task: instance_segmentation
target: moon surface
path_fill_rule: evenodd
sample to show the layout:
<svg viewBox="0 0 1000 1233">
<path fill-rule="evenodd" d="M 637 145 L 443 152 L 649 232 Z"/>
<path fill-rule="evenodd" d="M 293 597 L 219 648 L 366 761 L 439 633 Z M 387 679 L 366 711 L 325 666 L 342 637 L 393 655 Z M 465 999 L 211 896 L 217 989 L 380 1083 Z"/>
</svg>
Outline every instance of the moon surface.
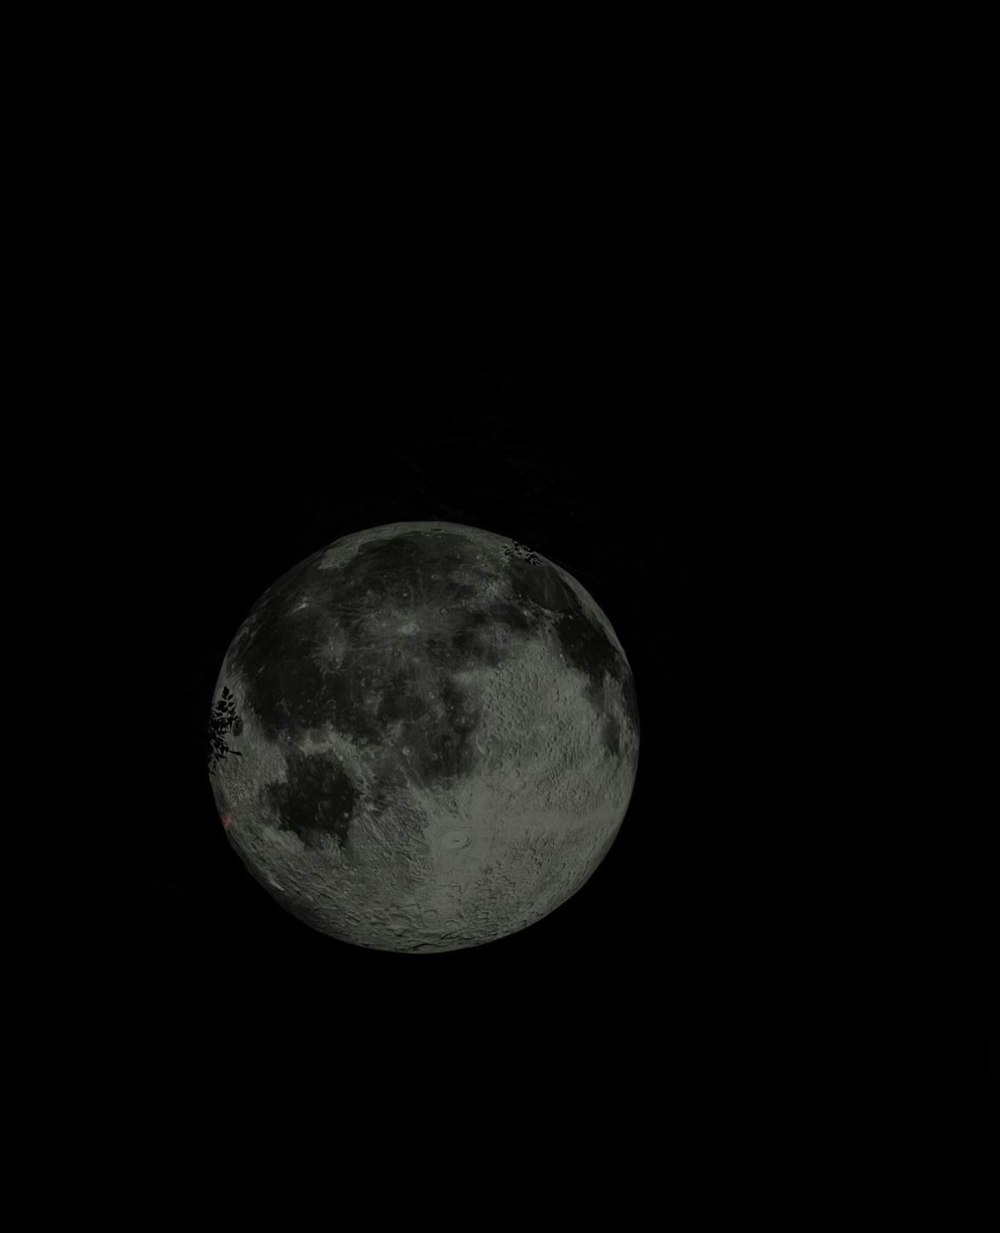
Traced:
<svg viewBox="0 0 1000 1233">
<path fill-rule="evenodd" d="M 493 941 L 533 924 L 573 895 L 600 864 L 619 830 L 633 790 L 638 759 L 640 719 L 628 660 L 607 618 L 581 584 L 553 562 L 502 535 L 454 523 L 404 521 L 349 534 L 307 558 L 275 582 L 255 604 L 229 646 L 215 689 L 210 723 L 212 791 L 229 840 L 256 879 L 286 909 L 322 933 L 366 948 L 415 953 L 451 951 Z"/>
</svg>

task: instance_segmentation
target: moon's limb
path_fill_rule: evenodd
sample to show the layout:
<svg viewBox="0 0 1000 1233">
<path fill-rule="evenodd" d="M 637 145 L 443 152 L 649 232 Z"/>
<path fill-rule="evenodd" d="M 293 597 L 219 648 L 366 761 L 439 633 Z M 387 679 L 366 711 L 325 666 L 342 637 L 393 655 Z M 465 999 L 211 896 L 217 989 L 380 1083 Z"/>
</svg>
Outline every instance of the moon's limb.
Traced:
<svg viewBox="0 0 1000 1233">
<path fill-rule="evenodd" d="M 502 937 L 537 921 L 579 889 L 607 853 L 627 809 L 638 763 L 639 727 L 632 673 L 610 623 L 585 588 L 558 566 L 496 534 L 448 523 L 396 523 L 347 536 L 287 572 L 256 604 L 228 650 L 215 692 L 234 699 L 241 730 L 228 736 L 234 755 L 217 766 L 212 784 L 229 838 L 258 880 L 286 907 L 319 930 L 362 946 L 415 952 L 458 949 Z"/>
</svg>

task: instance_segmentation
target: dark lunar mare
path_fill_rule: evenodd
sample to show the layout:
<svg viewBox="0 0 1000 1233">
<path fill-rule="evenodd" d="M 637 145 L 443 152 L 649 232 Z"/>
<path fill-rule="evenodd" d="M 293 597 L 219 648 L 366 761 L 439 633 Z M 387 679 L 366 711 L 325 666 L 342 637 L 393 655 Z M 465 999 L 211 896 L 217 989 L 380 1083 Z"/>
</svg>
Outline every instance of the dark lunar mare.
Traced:
<svg viewBox="0 0 1000 1233">
<path fill-rule="evenodd" d="M 620 678 L 622 684 L 625 713 L 637 737 L 640 735 L 640 721 L 637 695 L 633 675 L 625 664 L 624 678 Z"/>
<path fill-rule="evenodd" d="M 320 571 L 321 552 L 286 574 L 264 594 L 247 617 L 246 632 L 234 645 L 232 663 L 246 682 L 248 699 L 269 738 L 294 737 L 309 729 L 330 724 L 355 737 L 374 741 L 392 719 L 416 715 L 418 701 L 406 695 L 413 676 L 386 661 L 383 647 L 368 645 L 363 630 L 364 620 L 382 604 L 401 604 L 440 589 L 442 603 L 467 600 L 474 588 L 448 586 L 447 573 L 467 561 L 461 537 L 412 532 L 395 538 L 369 541 L 342 567 Z M 339 625 L 347 635 L 347 656 L 338 671 L 331 671 L 321 653 Z M 367 702 L 369 692 L 382 697 L 382 704 L 374 711 Z"/>
<path fill-rule="evenodd" d="M 609 713 L 605 718 L 602 725 L 602 739 L 607 749 L 615 756 L 619 755 L 621 747 L 621 725 L 617 717 Z"/>
<path fill-rule="evenodd" d="M 354 556 L 339 572 L 347 594 L 375 586 L 384 598 L 394 601 L 405 600 L 409 593 L 430 581 L 441 580 L 458 567 L 469 567 L 472 562 L 467 541 L 463 537 L 446 532 L 410 531 L 387 538 L 371 540 L 361 545 Z M 466 588 L 467 594 L 472 596 L 473 588 Z"/>
<path fill-rule="evenodd" d="M 317 552 L 287 572 L 268 588 L 252 608 L 235 639 L 229 655 L 232 668 L 243 678 L 247 699 L 269 738 L 277 739 L 282 732 L 296 733 L 315 726 L 321 711 L 320 689 L 323 673 L 313 658 L 324 626 L 330 623 L 321 606 L 313 602 L 300 612 L 295 610 L 304 601 L 316 601 L 315 571 L 324 553 Z"/>
<path fill-rule="evenodd" d="M 280 815 L 280 824 L 310 843 L 325 832 L 344 843 L 355 803 L 351 783 L 343 774 L 331 778 L 324 768 L 331 764 L 325 754 L 307 760 L 295 750 L 295 740 L 310 729 L 331 727 L 360 742 L 382 743 L 391 724 L 401 724 L 397 745 L 410 751 L 405 762 L 415 777 L 428 786 L 469 774 L 477 763 L 473 739 L 481 714 L 476 698 L 450 680 L 450 674 L 463 666 L 497 660 L 488 632 L 495 619 L 472 606 L 478 588 L 452 578 L 456 569 L 485 575 L 463 537 L 445 532 L 410 532 L 368 542 L 343 566 L 321 570 L 319 552 L 275 582 L 254 606 L 233 646 L 232 667 L 244 680 L 247 699 L 268 738 L 288 748 L 287 780 L 266 787 L 267 805 Z M 371 642 L 364 624 L 383 604 L 405 608 L 410 602 L 446 610 L 445 632 L 427 637 L 401 657 L 387 656 L 385 644 Z M 332 668 L 323 655 L 336 633 L 346 635 L 346 651 L 340 667 Z M 428 673 L 439 682 L 443 716 L 431 713 L 425 694 Z M 313 802 L 322 795 L 335 802 L 317 814 Z"/>
<path fill-rule="evenodd" d="M 312 844 L 325 833 L 344 844 L 357 797 L 347 774 L 326 755 L 307 757 L 295 749 L 295 741 L 306 731 L 329 726 L 362 743 L 382 744 L 390 725 L 400 724 L 399 747 L 409 749 L 405 765 L 418 780 L 429 786 L 469 774 L 478 762 L 473 739 L 481 714 L 477 700 L 449 678 L 456 669 L 500 662 L 497 626 L 522 634 L 552 627 L 568 663 L 587 677 L 587 696 L 599 712 L 603 709 L 606 673 L 621 684 L 628 718 L 639 730 L 634 685 L 623 656 L 555 568 L 533 555 L 503 554 L 507 596 L 494 599 L 487 611 L 476 605 L 477 583 L 494 577 L 462 535 L 440 530 L 413 530 L 365 542 L 345 564 L 321 570 L 326 550 L 313 554 L 273 584 L 253 608 L 232 647 L 232 665 L 244 681 L 247 699 L 268 737 L 288 748 L 287 781 L 268 785 L 266 802 L 284 826 Z M 411 604 L 441 609 L 441 625 L 403 656 L 387 655 L 384 643 L 372 644 L 365 622 L 384 605 L 405 608 Z M 620 727 L 610 716 L 601 724 L 605 745 L 616 757 L 622 748 Z M 432 715 L 424 694 L 428 674 L 439 682 L 443 717 Z M 324 654 L 336 635 L 347 638 L 344 659 L 335 669 Z"/>
<path fill-rule="evenodd" d="M 265 800 L 279 828 L 294 831 L 308 846 L 315 847 L 323 836 L 332 836 L 342 847 L 346 840 L 359 795 L 346 770 L 328 753 L 305 754 L 293 749 L 288 753 L 287 780 L 269 784 L 264 791 Z"/>
</svg>

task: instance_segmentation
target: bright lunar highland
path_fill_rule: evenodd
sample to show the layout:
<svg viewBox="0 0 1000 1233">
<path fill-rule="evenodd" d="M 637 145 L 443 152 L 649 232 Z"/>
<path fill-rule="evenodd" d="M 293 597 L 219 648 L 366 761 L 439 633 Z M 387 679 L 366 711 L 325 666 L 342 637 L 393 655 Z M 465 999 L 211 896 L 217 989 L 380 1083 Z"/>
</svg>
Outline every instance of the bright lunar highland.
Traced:
<svg viewBox="0 0 1000 1233">
<path fill-rule="evenodd" d="M 404 521 L 349 534 L 309 557 L 276 581 L 255 604 L 228 648 L 215 690 L 210 723 L 212 791 L 229 840 L 256 879 L 290 912 L 321 932 L 362 947 L 429 954 L 471 947 L 504 937 L 537 921 L 573 895 L 597 868 L 616 836 L 632 795 L 638 759 L 639 721 L 631 667 L 609 621 L 583 586 L 559 566 L 502 535 L 453 523 Z"/>
</svg>

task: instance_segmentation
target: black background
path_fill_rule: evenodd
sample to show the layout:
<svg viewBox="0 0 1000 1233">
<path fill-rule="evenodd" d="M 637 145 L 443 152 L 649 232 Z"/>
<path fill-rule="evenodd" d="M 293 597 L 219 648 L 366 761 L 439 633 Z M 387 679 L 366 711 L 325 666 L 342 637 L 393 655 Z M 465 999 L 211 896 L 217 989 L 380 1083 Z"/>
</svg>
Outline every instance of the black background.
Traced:
<svg viewBox="0 0 1000 1233">
<path fill-rule="evenodd" d="M 839 512 L 826 476 L 824 426 L 837 397 L 832 367 L 792 301 L 759 299 L 757 323 L 734 326 L 732 297 L 664 297 L 637 282 L 528 287 L 491 298 L 479 288 L 420 294 L 381 284 L 342 303 L 275 274 L 234 287 L 201 275 L 170 294 L 138 337 L 130 365 L 133 405 L 91 496 L 105 535 L 106 586 L 118 594 L 100 686 L 115 719 L 106 853 L 95 899 L 103 930 L 87 959 L 88 987 L 156 1066 L 195 1065 L 249 1075 L 266 1040 L 311 1068 L 325 1059 L 393 1070 L 400 1048 L 426 1050 L 453 1080 L 486 1049 L 495 1067 L 534 1056 L 567 1080 L 585 1065 L 613 1086 L 632 1065 L 649 1075 L 668 1036 L 686 1041 L 673 1063 L 696 1072 L 707 1050 L 737 1088 L 749 1074 L 733 1039 L 769 1053 L 816 1010 L 812 973 L 824 945 L 810 906 L 825 884 L 818 835 L 827 834 L 829 785 L 824 640 L 831 544 Z M 643 727 L 638 778 L 629 814 L 607 859 L 579 893 L 538 925 L 495 944 L 442 956 L 411 957 L 365 951 L 320 936 L 284 913 L 249 876 L 228 844 L 211 799 L 204 744 L 209 701 L 225 649 L 252 602 L 288 566 L 349 531 L 398 519 L 447 519 L 504 533 L 547 555 L 581 579 L 611 619 L 633 666 Z"/>
<path fill-rule="evenodd" d="M 750 54 L 754 85 L 725 98 L 712 78 L 673 84 L 666 130 L 610 168 L 575 119 L 545 132 L 542 162 L 569 191 L 549 213 L 535 166 L 503 168 L 482 132 L 446 154 L 459 184 L 447 190 L 426 163 L 434 134 L 420 128 L 411 167 L 356 121 L 367 95 L 316 149 L 293 148 L 294 123 L 272 127 L 273 160 L 235 97 L 202 166 L 182 137 L 173 168 L 143 129 L 113 154 L 114 191 L 90 152 L 65 195 L 92 267 L 79 280 L 70 324 L 81 326 L 104 295 L 116 305 L 67 420 L 81 426 L 84 509 L 98 520 L 80 590 L 59 612 L 97 614 L 89 640 L 98 760 L 74 790 L 95 822 L 68 820 L 98 852 L 85 929 L 59 919 L 79 944 L 78 999 L 59 1013 L 59 1045 L 77 1038 L 97 1094 L 132 1086 L 148 1121 L 171 1104 L 153 1078 L 187 1080 L 171 1167 L 224 1088 L 278 1108 L 270 1133 L 227 1179 L 243 1185 L 281 1139 L 300 1149 L 310 1120 L 392 1155 L 442 1110 L 452 1122 L 432 1198 L 471 1160 L 463 1134 L 472 1110 L 502 1123 L 516 1113 L 518 1164 L 529 1127 L 545 1136 L 572 1092 L 594 1113 L 614 1093 L 628 1109 L 583 1123 L 594 1139 L 573 1162 L 576 1190 L 626 1128 L 656 1144 L 667 1121 L 673 1142 L 632 1159 L 633 1173 L 673 1179 L 677 1137 L 708 1171 L 707 1198 L 729 1189 L 734 1164 L 754 1159 L 733 1198 L 744 1206 L 751 1172 L 775 1199 L 788 1153 L 829 1130 L 834 1141 L 815 1155 L 831 1171 L 814 1197 L 825 1208 L 853 1163 L 845 1149 L 882 1090 L 866 1077 L 838 1126 L 852 1046 L 876 1072 L 893 1057 L 872 1057 L 873 998 L 906 945 L 890 902 L 890 952 L 864 965 L 866 895 L 883 902 L 894 877 L 863 886 L 881 808 L 855 786 L 846 810 L 836 792 L 856 768 L 856 722 L 874 708 L 864 687 L 840 706 L 841 604 L 865 638 L 874 601 L 838 557 L 879 412 L 898 405 L 898 369 L 874 374 L 896 312 L 894 267 L 883 260 L 909 210 L 877 186 L 895 171 L 899 97 L 889 78 L 890 120 L 875 125 L 862 102 L 856 133 L 844 128 L 845 69 L 826 93 L 826 123 L 776 76 L 774 121 L 756 119 L 767 66 Z M 213 810 L 203 743 L 210 694 L 228 641 L 258 594 L 287 567 L 343 533 L 400 517 L 462 520 L 516 537 L 576 573 L 611 618 L 634 669 L 643 729 L 637 786 L 621 835 L 590 883 L 549 918 L 510 939 L 456 955 L 410 957 L 371 953 L 322 938 L 282 913 L 239 866 Z M 484 254 L 514 241 L 515 225 L 531 235 L 513 268 L 486 272 Z M 355 133 L 389 182 L 353 169 L 341 130 Z M 343 1104 L 375 1094 L 375 1135 L 359 1135 Z M 553 167 L 572 128 L 584 147 L 575 176 Z M 103 232 L 112 233 L 126 275 L 109 289 Z M 216 205 L 208 170 L 219 166 L 233 196 Z M 470 150 L 486 154 L 483 184 L 465 175 Z M 815 73 L 811 50 L 790 57 L 805 80 Z M 605 132 L 617 150 L 632 118 Z M 91 229 L 83 198 L 103 219 Z"/>
</svg>

